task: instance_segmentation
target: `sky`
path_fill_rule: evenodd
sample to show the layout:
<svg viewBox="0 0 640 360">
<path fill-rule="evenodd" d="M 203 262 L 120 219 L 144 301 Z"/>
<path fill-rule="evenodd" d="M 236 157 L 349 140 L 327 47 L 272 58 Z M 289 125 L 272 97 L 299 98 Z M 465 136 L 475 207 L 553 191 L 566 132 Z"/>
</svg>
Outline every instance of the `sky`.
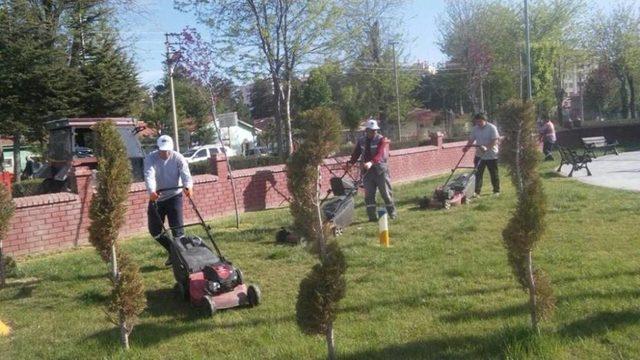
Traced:
<svg viewBox="0 0 640 360">
<path fill-rule="evenodd" d="M 151 85 L 156 84 L 160 81 L 163 75 L 163 67 L 162 62 L 165 56 L 164 34 L 168 32 L 179 32 L 186 26 L 194 27 L 203 35 L 207 33 L 207 29 L 198 24 L 194 15 L 173 9 L 173 0 L 142 1 L 141 7 L 144 11 L 143 16 L 133 15 L 128 15 L 125 21 L 127 25 L 121 31 L 130 52 L 133 56 L 139 71 L 139 78 L 143 84 Z M 444 60 L 444 56 L 439 50 L 436 44 L 438 36 L 435 19 L 436 15 L 444 11 L 445 0 L 411 0 L 401 11 L 401 15 L 405 22 L 403 31 L 406 35 L 405 56 L 403 60 L 412 63 L 418 60 L 435 64 Z"/>
<path fill-rule="evenodd" d="M 142 0 L 140 7 L 144 10 L 143 15 L 132 14 L 125 17 L 125 25 L 121 32 L 129 51 L 133 55 L 139 71 L 139 78 L 143 84 L 152 85 L 159 83 L 163 75 L 163 67 L 162 62 L 165 55 L 164 34 L 168 32 L 179 32 L 186 26 L 194 27 L 205 37 L 207 33 L 207 29 L 197 23 L 194 15 L 174 9 L 172 0 Z M 445 0 L 409 0 L 401 10 L 401 16 L 404 20 L 402 31 L 406 39 L 404 56 L 402 60 L 407 63 L 414 63 L 418 61 L 425 61 L 432 65 L 445 61 L 446 57 L 440 51 L 437 45 L 439 34 L 437 28 L 437 18 L 443 14 L 445 9 Z M 611 8 L 613 2 L 608 0 L 586 0 L 592 6 L 598 6 L 606 10 Z"/>
</svg>

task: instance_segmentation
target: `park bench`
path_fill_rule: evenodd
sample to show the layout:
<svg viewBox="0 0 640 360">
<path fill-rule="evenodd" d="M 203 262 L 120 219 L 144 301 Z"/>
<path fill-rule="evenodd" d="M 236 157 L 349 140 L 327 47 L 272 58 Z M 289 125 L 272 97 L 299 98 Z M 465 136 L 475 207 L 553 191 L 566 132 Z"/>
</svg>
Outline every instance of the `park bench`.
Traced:
<svg viewBox="0 0 640 360">
<path fill-rule="evenodd" d="M 563 165 L 571 165 L 572 169 L 568 175 L 568 177 L 572 177 L 573 172 L 577 170 L 586 169 L 588 176 L 592 175 L 589 169 L 587 164 L 593 160 L 586 152 L 581 155 L 577 154 L 575 151 L 561 146 L 556 146 L 561 156 L 560 165 L 557 170 L 557 172 L 560 172 Z"/>
<path fill-rule="evenodd" d="M 587 154 L 593 159 L 597 158 L 596 157 L 595 152 L 596 149 L 603 149 L 604 151 L 603 155 L 605 155 L 609 152 L 619 155 L 616 147 L 618 145 L 618 141 L 608 142 L 604 136 L 596 136 L 594 137 L 586 137 L 581 139 Z"/>
</svg>

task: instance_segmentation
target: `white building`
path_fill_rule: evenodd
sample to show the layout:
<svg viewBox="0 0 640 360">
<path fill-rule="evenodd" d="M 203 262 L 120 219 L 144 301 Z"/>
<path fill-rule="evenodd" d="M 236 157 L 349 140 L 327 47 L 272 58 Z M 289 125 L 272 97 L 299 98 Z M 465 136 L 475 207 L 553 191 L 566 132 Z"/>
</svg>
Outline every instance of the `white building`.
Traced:
<svg viewBox="0 0 640 360">
<path fill-rule="evenodd" d="M 240 120 L 236 117 L 235 121 L 231 122 L 219 121 L 220 125 L 220 130 L 222 137 L 222 144 L 226 145 L 235 150 L 237 154 L 243 154 L 243 145 L 245 150 L 256 146 L 257 137 L 261 134 L 262 130 L 256 128 L 250 124 Z M 214 125 L 210 123 L 208 126 L 212 127 Z"/>
</svg>

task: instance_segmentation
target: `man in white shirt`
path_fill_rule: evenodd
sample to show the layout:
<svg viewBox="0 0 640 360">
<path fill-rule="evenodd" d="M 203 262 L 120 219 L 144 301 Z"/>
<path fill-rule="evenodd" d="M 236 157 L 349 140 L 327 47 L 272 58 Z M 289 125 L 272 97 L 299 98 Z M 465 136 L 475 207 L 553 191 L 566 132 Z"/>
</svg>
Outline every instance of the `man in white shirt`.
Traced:
<svg viewBox="0 0 640 360">
<path fill-rule="evenodd" d="M 149 197 L 148 214 L 148 228 L 151 235 L 170 253 L 171 240 L 162 234 L 163 223 L 168 217 L 169 227 L 174 228 L 172 232 L 174 237 L 183 236 L 183 202 L 182 191 L 175 187 L 183 186 L 184 194 L 188 197 L 192 196 L 193 183 L 188 164 L 183 155 L 173 150 L 173 140 L 167 135 L 162 135 L 157 139 L 158 150 L 147 155 L 144 160 L 144 178 Z M 171 265 L 170 256 L 165 265 Z M 158 192 L 159 190 L 172 188 L 174 189 Z"/>
<path fill-rule="evenodd" d="M 483 178 L 485 167 L 489 169 L 490 176 L 493 189 L 493 195 L 500 195 L 500 184 L 498 170 L 498 163 L 499 143 L 500 137 L 496 126 L 487 121 L 487 116 L 483 113 L 478 113 L 473 117 L 474 125 L 467 144 L 462 150 L 466 153 L 474 143 L 476 144 L 476 151 L 474 159 L 474 166 L 477 168 L 476 173 L 475 192 L 476 196 L 480 195 L 483 182 Z"/>
</svg>

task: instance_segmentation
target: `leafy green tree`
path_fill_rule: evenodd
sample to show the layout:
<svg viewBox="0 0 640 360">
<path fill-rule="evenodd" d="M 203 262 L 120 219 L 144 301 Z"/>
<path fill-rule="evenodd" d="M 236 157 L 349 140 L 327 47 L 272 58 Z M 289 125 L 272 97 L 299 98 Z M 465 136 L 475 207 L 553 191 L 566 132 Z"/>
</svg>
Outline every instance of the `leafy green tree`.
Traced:
<svg viewBox="0 0 640 360">
<path fill-rule="evenodd" d="M 555 307 L 555 299 L 549 278 L 542 270 L 533 264 L 533 251 L 538 242 L 542 239 L 545 228 L 546 201 L 540 177 L 538 172 L 539 158 L 538 142 L 533 134 L 537 134 L 534 107 L 531 102 L 523 104 L 521 100 L 511 100 L 501 110 L 500 120 L 504 137 L 501 155 L 508 167 L 512 182 L 515 188 L 518 201 L 513 216 L 502 233 L 504 245 L 507 250 L 507 256 L 513 272 L 520 286 L 529 293 L 529 308 L 533 330 L 539 333 L 539 322 L 550 316 Z"/>
<path fill-rule="evenodd" d="M 610 14 L 606 15 L 601 12 L 596 12 L 592 19 L 592 26 L 588 35 L 588 42 L 593 55 L 599 59 L 601 63 L 606 63 L 612 70 L 619 82 L 620 108 L 623 118 L 636 117 L 635 105 L 636 101 L 633 68 L 636 61 L 633 57 L 634 52 L 637 53 L 640 46 L 640 16 L 636 8 L 630 3 L 626 4 L 620 3 Z"/>
<path fill-rule="evenodd" d="M 107 307 L 107 313 L 109 320 L 120 327 L 121 344 L 125 349 L 129 349 L 129 336 L 133 329 L 139 314 L 144 310 L 146 303 L 142 281 L 138 267 L 120 247 L 117 241 L 119 231 L 125 220 L 127 201 L 131 179 L 131 171 L 124 144 L 114 124 L 109 121 L 104 121 L 97 124 L 95 129 L 96 137 L 96 154 L 98 159 L 97 188 L 91 203 L 89 217 L 91 221 L 89 229 L 89 240 L 96 249 L 104 262 L 111 264 L 111 275 L 110 280 L 112 284 L 111 299 L 110 303 Z"/>
<path fill-rule="evenodd" d="M 272 85 L 268 79 L 260 78 L 254 80 L 252 86 L 250 94 L 251 110 L 251 115 L 253 119 L 265 118 L 274 116 L 274 103 Z"/>
<path fill-rule="evenodd" d="M 588 74 L 585 84 L 584 104 L 585 112 L 590 112 L 599 117 L 615 114 L 619 110 L 618 80 L 610 68 L 607 64 L 601 64 Z"/>
<path fill-rule="evenodd" d="M 0 183 L 0 289 L 5 286 L 5 258 L 3 254 L 3 240 L 9 228 L 9 222 L 14 213 L 15 207 L 11 199 L 11 195 L 8 189 L 4 185 Z"/>
<path fill-rule="evenodd" d="M 331 106 L 332 98 L 332 91 L 330 87 L 325 74 L 319 69 L 312 69 L 309 76 L 302 89 L 301 110 L 303 111 L 322 106 Z"/>
<path fill-rule="evenodd" d="M 367 31 L 367 41 L 359 49 L 360 53 L 347 72 L 349 83 L 353 83 L 357 90 L 357 105 L 367 115 L 379 119 L 381 128 L 390 136 L 397 135 L 397 124 L 405 122 L 406 113 L 415 107 L 417 103 L 412 94 L 419 81 L 417 72 L 398 70 L 398 90 L 400 101 L 400 119 L 398 119 L 394 69 L 394 52 L 390 43 L 396 40 L 380 30 L 380 23 L 374 21 Z M 401 49 L 397 49 L 396 56 L 400 57 Z M 382 40 L 389 41 L 388 45 L 383 44 Z"/>
<path fill-rule="evenodd" d="M 358 102 L 356 87 L 350 85 L 344 87 L 340 90 L 340 94 L 337 100 L 338 100 L 341 113 L 342 125 L 351 131 L 353 139 L 355 137 L 355 132 L 364 116 L 364 114 L 360 108 Z"/>
</svg>

